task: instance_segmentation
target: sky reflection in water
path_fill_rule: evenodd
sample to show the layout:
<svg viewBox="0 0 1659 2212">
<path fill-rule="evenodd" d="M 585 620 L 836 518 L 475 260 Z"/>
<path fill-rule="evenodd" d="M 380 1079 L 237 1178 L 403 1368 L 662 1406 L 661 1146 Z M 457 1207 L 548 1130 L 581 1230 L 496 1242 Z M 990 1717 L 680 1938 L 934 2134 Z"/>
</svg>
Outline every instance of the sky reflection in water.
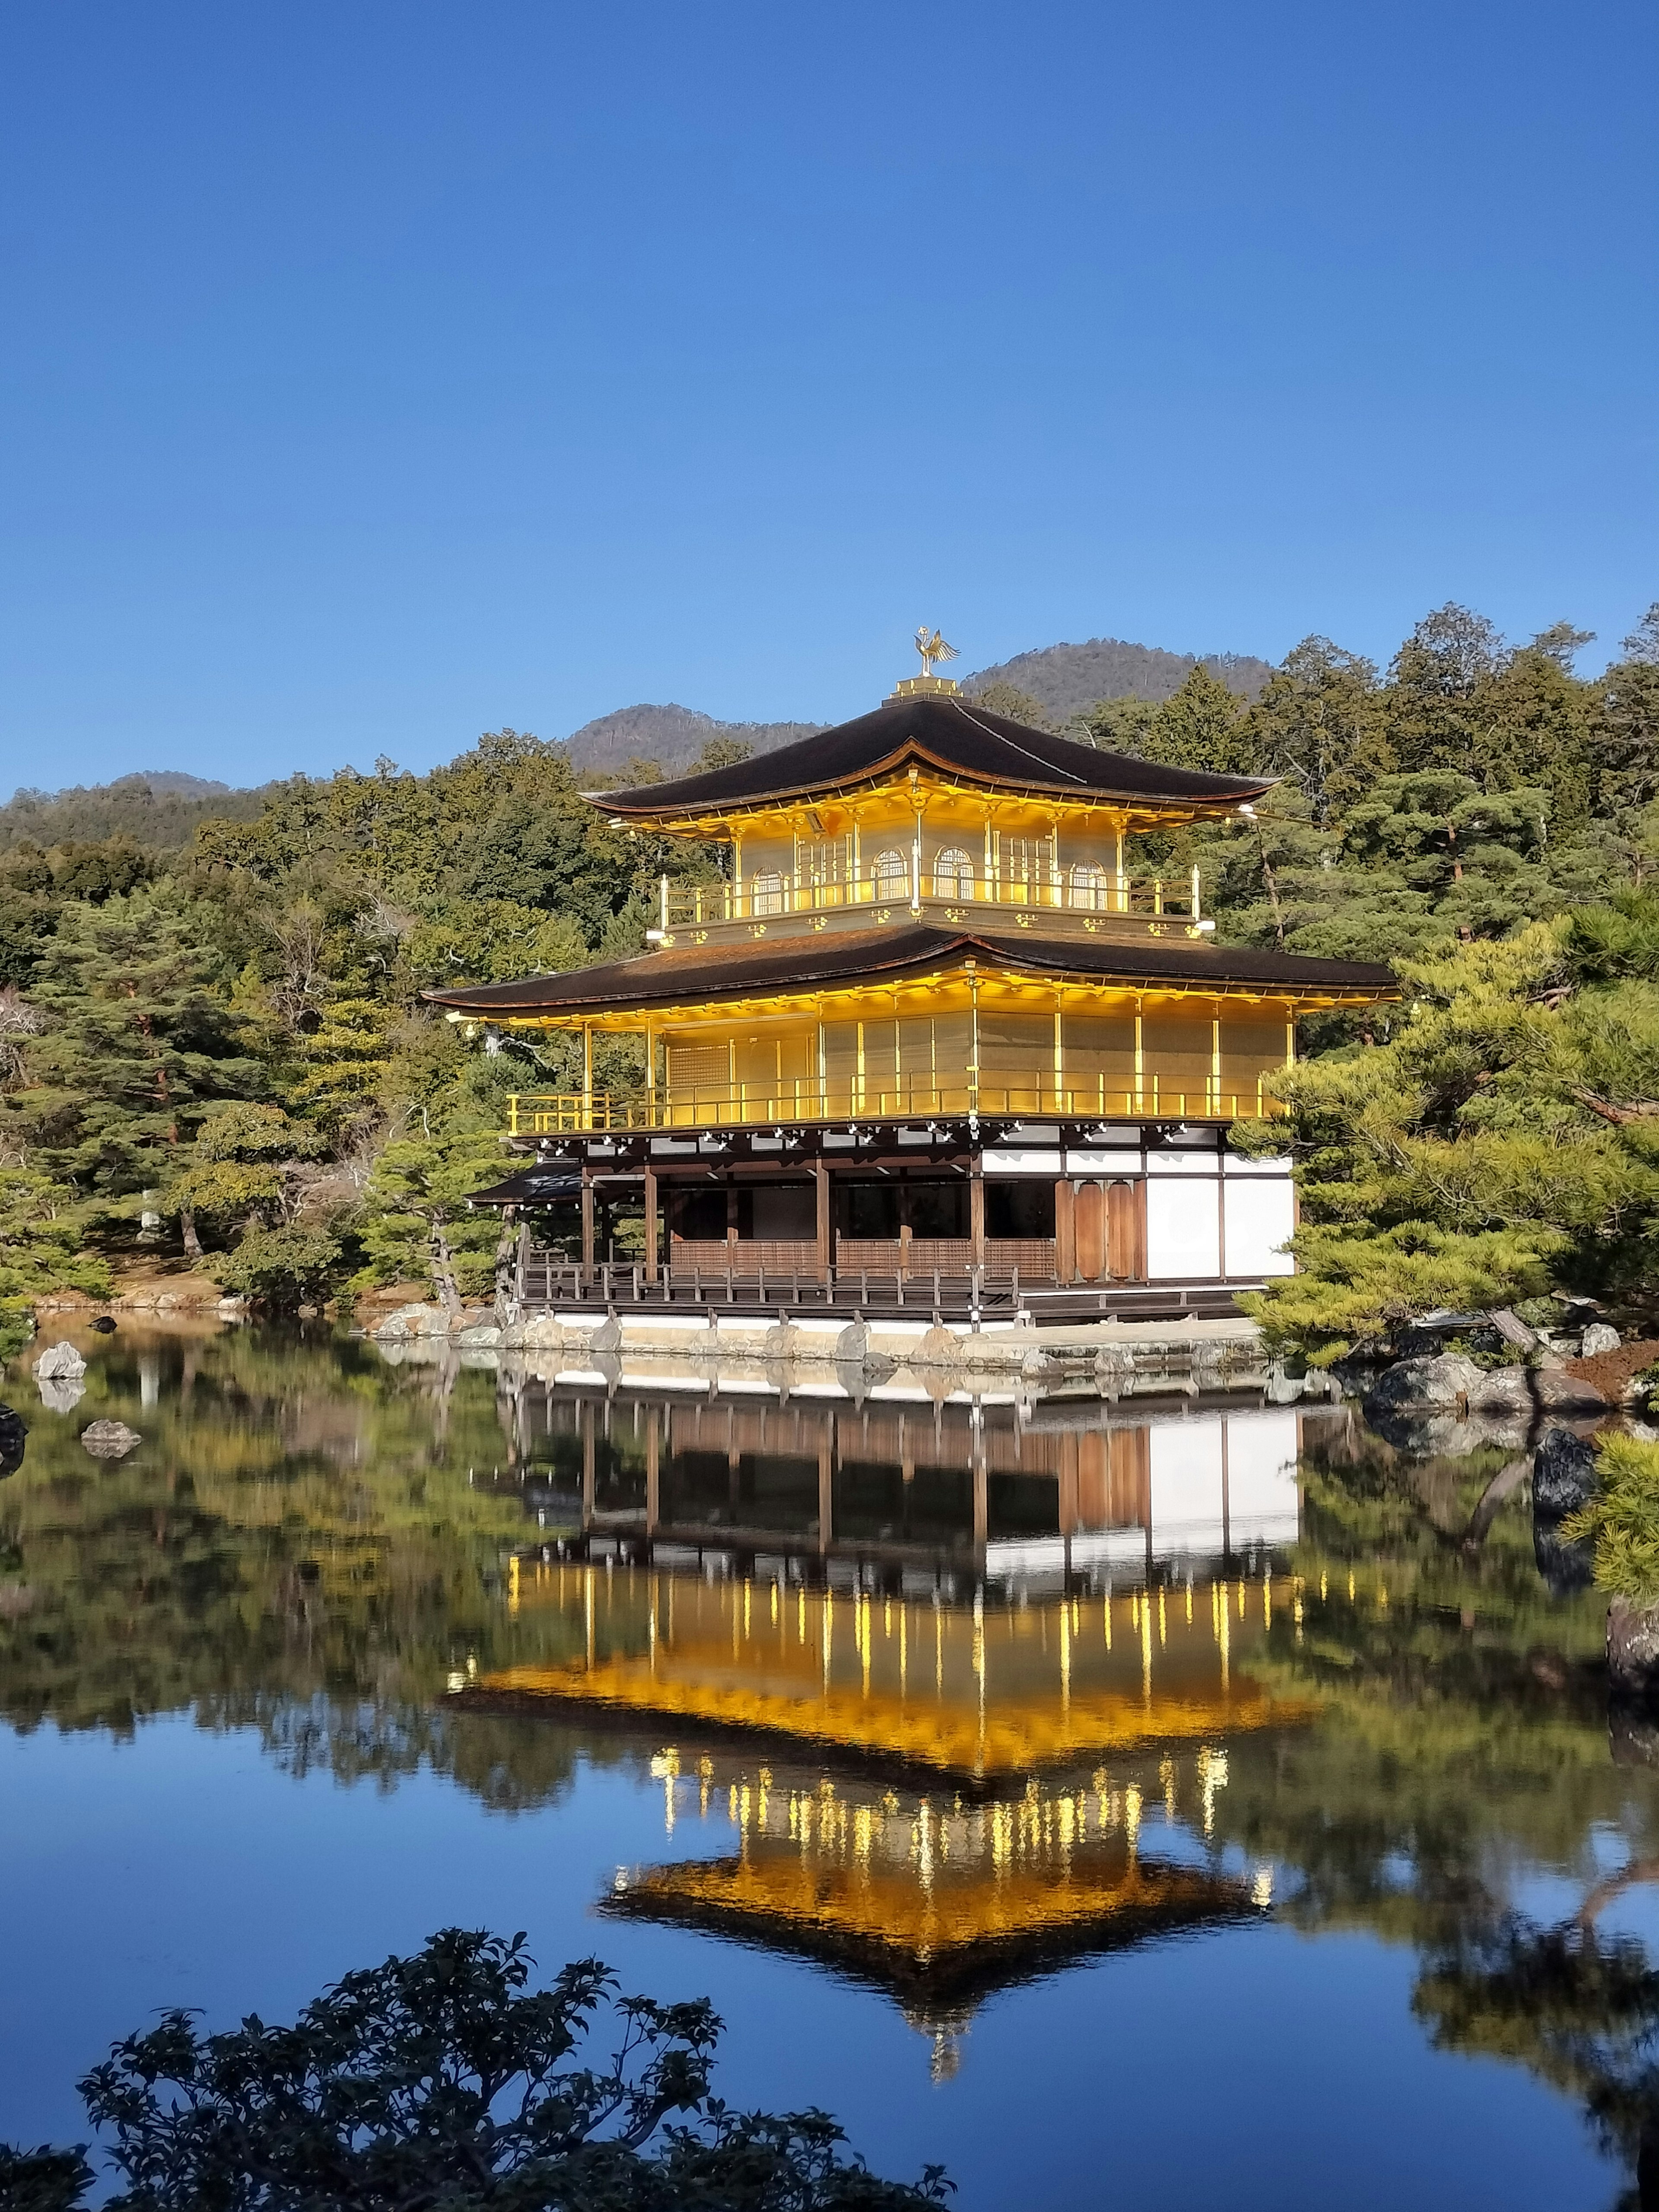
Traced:
<svg viewBox="0 0 1659 2212">
<path fill-rule="evenodd" d="M 1626 1734 L 1615 1765 L 1594 1666 L 1602 1622 L 1593 1594 L 1553 1597 L 1537 1574 L 1524 1493 L 1468 1544 L 1474 1508 L 1504 1455 L 1413 1464 L 1334 1412 L 1297 1409 L 1157 1404 L 767 1408 L 501 1394 L 489 1371 L 391 1369 L 364 1345 L 233 1334 L 148 1338 L 88 1339 L 86 1395 L 54 1413 L 16 1368 L 6 1393 L 31 1423 L 25 1466 L 0 1491 L 0 1895 L 5 1899 L 3 2135 L 78 2136 L 74 2075 L 161 2004 L 283 2017 L 329 1978 L 452 1921 L 527 1929 L 544 1964 L 595 1950 L 657 1995 L 711 1994 L 729 2023 L 721 2087 L 734 2101 L 828 2106 L 884 2171 L 943 2158 L 971 2208 L 1143 2186 L 1190 2202 L 1613 2206 L 1630 2186 L 1642 2113 L 1655 1892 L 1618 1875 L 1655 1854 L 1655 1779 Z M 126 1419 L 146 1441 L 123 1462 L 89 1459 L 77 1435 L 95 1417 Z M 627 1562 L 648 1513 L 659 1534 L 653 1567 Z M 585 1512 L 609 1559 L 571 1547 Z"/>
</svg>

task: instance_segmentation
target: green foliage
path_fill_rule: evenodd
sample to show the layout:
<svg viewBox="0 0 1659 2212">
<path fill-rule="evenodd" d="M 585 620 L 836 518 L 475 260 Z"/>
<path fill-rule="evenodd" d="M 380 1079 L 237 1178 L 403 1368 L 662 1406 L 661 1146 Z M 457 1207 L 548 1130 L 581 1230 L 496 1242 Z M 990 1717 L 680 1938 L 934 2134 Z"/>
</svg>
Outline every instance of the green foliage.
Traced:
<svg viewBox="0 0 1659 2212">
<path fill-rule="evenodd" d="M 284 1170 L 303 1159 L 315 1158 L 323 1147 L 316 1132 L 292 1121 L 280 1107 L 253 1102 L 218 1106 L 204 1117 L 184 1165 L 167 1187 L 167 1200 L 171 1208 L 226 1223 L 234 1220 L 253 1225 L 268 1221 L 283 1212 L 286 1182 Z"/>
<path fill-rule="evenodd" d="M 1561 1534 L 1567 1542 L 1594 1541 L 1596 1583 L 1611 1592 L 1645 1605 L 1659 1601 L 1659 1444 L 1621 1432 L 1607 1431 L 1597 1439 L 1598 1491 L 1588 1504 L 1565 1521 Z"/>
<path fill-rule="evenodd" d="M 617 1995 L 616 1978 L 595 1960 L 574 1962 L 533 1992 L 523 1942 L 448 1928 L 412 1956 L 351 1974 L 306 2007 L 292 2028 L 270 2027 L 251 2014 L 238 2030 L 204 2036 L 182 2010 L 125 2040 L 80 2085 L 94 2124 L 112 2137 L 111 2162 L 126 2185 L 112 2212 L 202 2212 L 215 2205 L 269 2212 L 295 2205 L 348 2205 L 382 2212 L 418 2204 L 451 2212 L 487 2203 L 525 2212 L 578 2203 L 596 2212 L 665 2212 L 682 2205 L 736 2212 L 798 2212 L 938 2203 L 945 2185 L 932 2168 L 918 2188 L 884 2183 L 842 2152 L 842 2133 L 823 2114 L 733 2115 L 709 2091 L 720 2023 L 705 2001 L 672 2005 Z M 608 2061 L 586 2064 L 583 2048 L 602 2007 L 615 2014 L 618 2041 Z M 38 2154 L 31 2182 L 39 2191 L 78 2179 L 70 2153 L 53 2176 Z M 74 2199 L 37 2194 L 43 2212 Z"/>
<path fill-rule="evenodd" d="M 499 1139 L 489 1131 L 471 1130 L 444 1136 L 408 1134 L 386 1146 L 377 1159 L 366 1191 L 362 1243 L 369 1262 L 368 1279 L 387 1281 L 428 1273 L 446 1306 L 456 1310 L 465 1295 L 479 1295 L 492 1287 L 501 1227 L 494 1210 L 468 1211 L 468 1194 L 501 1179 L 506 1165 Z"/>
<path fill-rule="evenodd" d="M 1571 928 L 1535 924 L 1505 940 L 1442 948 L 1401 969 L 1415 998 L 1385 1042 L 1334 1051 L 1289 1071 L 1283 1079 L 1304 1222 L 1293 1243 L 1299 1274 L 1273 1284 L 1250 1304 L 1273 1340 L 1304 1342 L 1334 1358 L 1360 1338 L 1436 1307 L 1483 1308 L 1564 1286 L 1644 1297 L 1659 1275 L 1659 991 L 1645 981 L 1584 986 L 1572 974 Z"/>
<path fill-rule="evenodd" d="M 972 705 L 1030 728 L 1046 731 L 1057 731 L 1060 726 L 1037 698 L 1015 684 L 997 679 L 974 693 Z"/>
<path fill-rule="evenodd" d="M 101 1261 L 79 1253 L 83 1212 L 70 1192 L 34 1170 L 0 1168 L 0 1343 L 23 1327 L 33 1300 L 54 1291 L 73 1290 L 100 1297 L 109 1294 L 108 1270 Z"/>
<path fill-rule="evenodd" d="M 113 1199 L 165 1182 L 214 1101 L 246 1095 L 258 1082 L 258 1066 L 241 1054 L 216 975 L 201 918 L 171 884 L 110 896 L 102 905 L 66 905 L 41 960 L 32 994 L 46 1024 L 28 1054 L 28 1080 L 0 1103 L 41 1164 L 85 1194 Z"/>
<path fill-rule="evenodd" d="M 257 1226 L 246 1231 L 232 1252 L 216 1263 L 215 1273 L 222 1288 L 281 1309 L 325 1297 L 329 1279 L 341 1262 L 341 1241 L 330 1229 L 315 1226 L 284 1225 L 273 1228 Z"/>
</svg>

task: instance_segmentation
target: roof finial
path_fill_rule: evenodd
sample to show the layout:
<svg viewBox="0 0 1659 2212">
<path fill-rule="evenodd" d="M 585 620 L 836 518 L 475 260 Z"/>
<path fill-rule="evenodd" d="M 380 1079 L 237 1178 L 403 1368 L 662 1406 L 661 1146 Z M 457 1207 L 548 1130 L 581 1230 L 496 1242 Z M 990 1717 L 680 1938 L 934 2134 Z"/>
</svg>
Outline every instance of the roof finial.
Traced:
<svg viewBox="0 0 1659 2212">
<path fill-rule="evenodd" d="M 946 642 L 939 629 L 929 629 L 925 624 L 915 631 L 914 643 L 921 659 L 922 669 L 921 675 L 900 680 L 887 704 L 919 696 L 956 696 L 960 688 L 955 682 L 934 673 L 933 663 L 958 658 L 957 648 Z"/>
</svg>

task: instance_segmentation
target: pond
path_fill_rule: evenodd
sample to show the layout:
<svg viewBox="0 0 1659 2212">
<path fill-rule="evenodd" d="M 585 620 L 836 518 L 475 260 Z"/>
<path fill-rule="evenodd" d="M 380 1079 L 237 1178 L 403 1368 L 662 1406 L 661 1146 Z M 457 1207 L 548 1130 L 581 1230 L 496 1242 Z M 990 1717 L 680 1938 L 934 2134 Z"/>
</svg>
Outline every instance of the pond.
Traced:
<svg viewBox="0 0 1659 2212">
<path fill-rule="evenodd" d="M 1528 1492 L 1501 1449 L 1413 1458 L 1368 1431 L 1352 1408 L 1293 1389 L 943 1392 L 576 1388 L 449 1359 L 401 1364 L 324 1327 L 303 1337 L 242 1329 L 80 1334 L 86 1385 L 39 1388 L 25 1358 L 0 1390 L 30 1425 L 22 1466 L 0 1485 L 1 2138 L 82 2140 L 77 2075 L 163 2005 L 284 2019 L 328 1981 L 453 1923 L 527 1931 L 543 1969 L 595 1952 L 658 1996 L 711 1996 L 726 2023 L 718 2083 L 734 2104 L 830 2109 L 876 2169 L 899 2177 L 942 2160 L 971 2212 L 1157 2188 L 1179 2203 L 1602 2207 L 1632 2203 L 1659 1998 L 1659 1778 L 1643 1728 L 1608 1716 L 1596 1594 L 1539 1571 Z M 94 1419 L 124 1421 L 143 1437 L 124 1457 L 94 1457 L 80 1440 Z"/>
</svg>

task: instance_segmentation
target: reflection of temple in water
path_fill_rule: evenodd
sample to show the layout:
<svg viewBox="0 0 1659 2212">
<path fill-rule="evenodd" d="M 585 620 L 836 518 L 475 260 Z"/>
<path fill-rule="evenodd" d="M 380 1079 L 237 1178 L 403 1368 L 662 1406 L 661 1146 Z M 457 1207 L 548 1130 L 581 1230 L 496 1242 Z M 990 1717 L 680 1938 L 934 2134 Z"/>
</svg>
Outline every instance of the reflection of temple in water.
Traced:
<svg viewBox="0 0 1659 2212">
<path fill-rule="evenodd" d="M 1295 1595 L 1267 1568 L 1257 1577 L 1004 1604 L 946 1604 L 939 1596 L 817 1588 L 788 1579 L 784 1561 L 765 1580 L 534 1559 L 517 1565 L 508 1601 L 520 1610 L 550 1606 L 569 1616 L 579 1655 L 565 1664 L 509 1667 L 478 1678 L 466 1693 L 471 1699 L 730 1735 L 732 1731 L 854 1762 L 945 1775 L 968 1790 L 993 1789 L 1041 1768 L 1154 1743 L 1191 1743 L 1302 1716 L 1269 1697 L 1249 1676 L 1249 1656 Z"/>
<path fill-rule="evenodd" d="M 1296 1541 L 1299 1522 L 1296 1464 L 1307 1413 L 1291 1407 L 1188 1402 L 1121 1413 L 1096 1400 L 1041 1400 L 1033 1407 L 962 1394 L 942 1404 L 918 1391 L 855 1406 L 794 1396 L 785 1405 L 757 1399 L 610 1401 L 547 1390 L 543 1405 L 522 1407 L 521 1444 L 548 1534 L 618 1556 L 683 1565 L 697 1559 L 744 1572 L 784 1556 L 817 1580 L 854 1566 L 914 1588 L 918 1573 L 957 1594 L 988 1580 L 1034 1589 L 1147 1580 Z"/>
<path fill-rule="evenodd" d="M 620 1873 L 601 1910 L 611 1915 L 686 1926 L 811 1959 L 884 1991 L 933 2042 L 935 2079 L 956 2071 L 958 2040 L 977 2004 L 998 1989 L 1079 1960 L 1241 1917 L 1271 1902 L 1270 1876 L 1218 1870 L 1195 1845 L 1211 1825 L 1215 1792 L 1226 1785 L 1226 1754 L 1206 1746 L 1146 1771 L 1095 1770 L 1030 1784 L 1014 1797 L 979 1803 L 829 1778 L 811 1767 L 746 1765 L 706 1755 L 686 1763 L 674 1747 L 653 1759 L 671 1838 L 683 1821 L 724 1814 L 737 1834 L 736 1852 Z M 1158 1820 L 1159 1847 L 1145 1847 L 1147 1816 Z"/>
<path fill-rule="evenodd" d="M 508 1607 L 565 1661 L 497 1668 L 457 1690 L 464 1705 L 606 1723 L 651 1746 L 670 1837 L 686 1821 L 730 1821 L 736 1850 L 621 1873 L 603 1910 L 693 1928 L 810 1958 L 885 1991 L 933 2041 L 936 2073 L 953 2070 L 957 2036 L 988 1992 L 1073 1960 L 1236 1918 L 1271 1901 L 1267 1875 L 1214 1859 L 1206 1844 L 1231 1737 L 1304 1721 L 1308 1707 L 1273 1696 L 1251 1670 L 1279 1617 L 1300 1621 L 1299 1594 L 1273 1554 L 1297 1538 L 1300 1415 L 1293 1409 L 1184 1401 L 1128 1417 L 1100 1401 L 648 1401 L 550 1395 L 526 1456 L 545 1541 L 512 1564 Z"/>
</svg>

